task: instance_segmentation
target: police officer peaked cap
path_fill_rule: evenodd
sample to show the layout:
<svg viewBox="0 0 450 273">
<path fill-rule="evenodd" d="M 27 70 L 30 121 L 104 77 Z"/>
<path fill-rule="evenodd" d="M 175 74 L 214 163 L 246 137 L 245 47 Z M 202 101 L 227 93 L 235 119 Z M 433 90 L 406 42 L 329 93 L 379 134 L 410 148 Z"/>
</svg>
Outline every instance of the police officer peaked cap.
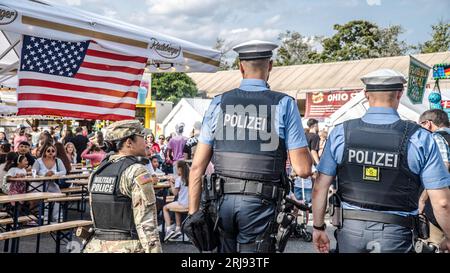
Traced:
<svg viewBox="0 0 450 273">
<path fill-rule="evenodd" d="M 123 121 L 118 121 L 113 123 L 106 128 L 106 131 L 105 140 L 110 141 L 115 141 L 123 139 L 137 134 L 138 135 L 145 135 L 145 130 L 140 121 L 136 120 L 121 120 Z"/>
<path fill-rule="evenodd" d="M 260 59 L 271 58 L 273 54 L 272 51 L 279 46 L 271 42 L 255 40 L 253 40 L 234 46 L 233 50 L 239 54 L 239 60 L 249 60 Z"/>
<path fill-rule="evenodd" d="M 407 82 L 404 75 L 402 73 L 389 69 L 380 69 L 370 73 L 366 75 L 361 78 L 362 82 L 366 85 L 366 92 L 374 91 L 372 92 L 387 91 L 396 91 L 403 90 L 403 85 Z"/>
</svg>

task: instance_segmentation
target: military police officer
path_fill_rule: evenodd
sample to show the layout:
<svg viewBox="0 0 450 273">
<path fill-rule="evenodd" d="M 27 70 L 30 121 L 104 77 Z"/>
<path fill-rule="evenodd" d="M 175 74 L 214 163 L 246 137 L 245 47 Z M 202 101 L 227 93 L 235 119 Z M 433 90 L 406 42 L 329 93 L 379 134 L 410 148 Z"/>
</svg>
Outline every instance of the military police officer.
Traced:
<svg viewBox="0 0 450 273">
<path fill-rule="evenodd" d="M 381 69 L 368 74 L 361 79 L 366 84 L 365 94 L 370 106 L 363 118 L 347 121 L 335 127 L 330 135 L 318 167 L 319 176 L 315 183 L 313 191 L 313 203 L 314 225 L 313 240 L 316 249 L 321 252 L 328 252 L 330 247 L 324 221 L 328 189 L 336 175 L 338 183 L 336 202 L 342 209 L 334 213 L 342 212 L 336 232 L 338 252 L 410 252 L 413 247 L 413 239 L 418 210 L 418 200 L 423 187 L 427 190 L 439 222 L 442 226 L 447 238 L 442 245 L 443 249 L 450 247 L 450 192 L 448 188 L 450 184 L 450 177 L 441 158 L 437 147 L 430 133 L 414 123 L 401 120 L 397 111 L 403 91 L 403 84 L 407 82 L 402 74 L 389 69 Z"/>
<path fill-rule="evenodd" d="M 145 156 L 144 127 L 136 120 L 117 121 L 110 125 L 107 130 L 105 139 L 113 144 L 117 153 L 104 160 L 98 168 L 91 176 L 89 184 L 91 215 L 94 225 L 94 233 L 84 252 L 106 252 L 151 253 L 161 252 L 158 229 L 156 204 L 153 183 L 157 182 L 156 178 L 152 177 L 140 158 Z"/>
<path fill-rule="evenodd" d="M 271 55 L 277 45 L 269 42 L 257 41 L 249 41 L 233 48 L 239 55 L 241 73 L 243 77 L 240 87 L 215 97 L 204 117 L 198 145 L 191 169 L 189 185 L 189 213 L 193 215 L 199 208 L 201 189 L 201 178 L 211 158 L 215 168 L 215 173 L 220 185 L 220 194 L 218 214 L 218 225 L 220 232 L 220 243 L 219 252 L 273 252 L 273 246 L 266 247 L 270 240 L 266 234 L 275 219 L 277 201 L 282 193 L 281 187 L 285 174 L 285 163 L 288 155 L 296 173 L 304 177 L 310 176 L 312 163 L 300 117 L 295 100 L 285 94 L 271 91 L 267 83 L 272 66 Z"/>
</svg>

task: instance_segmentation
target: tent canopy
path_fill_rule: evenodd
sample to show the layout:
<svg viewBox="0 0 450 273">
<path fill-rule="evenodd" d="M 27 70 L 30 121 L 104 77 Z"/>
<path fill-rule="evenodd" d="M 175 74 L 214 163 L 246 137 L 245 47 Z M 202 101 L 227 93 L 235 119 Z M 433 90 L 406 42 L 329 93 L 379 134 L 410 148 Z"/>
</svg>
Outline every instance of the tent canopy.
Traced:
<svg viewBox="0 0 450 273">
<path fill-rule="evenodd" d="M 369 107 L 368 102 L 364 95 L 364 92 L 360 92 L 353 98 L 338 110 L 335 112 L 327 119 L 325 121 L 326 126 L 330 127 L 334 127 L 339 124 L 347 120 L 358 118 L 362 117 L 366 112 Z M 412 104 L 407 96 L 405 90 L 399 104 L 398 112 L 401 118 L 405 120 L 409 120 L 417 122 L 421 113 L 422 113 L 429 109 L 428 97 L 432 89 L 427 89 L 424 95 L 422 104 Z M 450 100 L 450 93 L 442 92 L 441 94 L 443 100 Z"/>
<path fill-rule="evenodd" d="M 75 8 L 43 0 L 36 1 L 24 0 L 0 0 L 0 12 L 5 15 L 0 18 L 0 56 L 6 58 L 0 58 L 0 72 L 3 76 L 0 81 L 2 83 L 15 75 L 18 67 L 18 56 L 20 56 L 21 40 L 22 35 L 31 35 L 45 38 L 69 41 L 77 41 L 94 40 L 103 47 L 112 50 L 128 55 L 148 57 L 148 72 L 201 72 L 214 72 L 218 70 L 220 52 L 189 42 L 162 34 L 140 27 L 80 10 Z M 12 47 L 14 51 L 5 52 Z"/>
</svg>

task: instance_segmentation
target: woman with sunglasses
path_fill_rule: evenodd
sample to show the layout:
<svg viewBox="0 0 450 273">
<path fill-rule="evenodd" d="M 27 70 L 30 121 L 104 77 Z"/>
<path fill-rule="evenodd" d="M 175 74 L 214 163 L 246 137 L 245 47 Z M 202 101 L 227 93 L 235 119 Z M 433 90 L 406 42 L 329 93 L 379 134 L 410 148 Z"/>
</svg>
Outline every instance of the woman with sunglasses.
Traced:
<svg viewBox="0 0 450 273">
<path fill-rule="evenodd" d="M 67 171 L 62 160 L 56 157 L 56 147 L 52 144 L 47 144 L 42 148 L 41 157 L 36 160 L 32 168 L 35 170 L 38 176 L 51 176 L 58 175 L 56 176 L 65 175 Z M 47 192 L 60 192 L 60 189 L 57 183 L 53 182 L 43 182 L 47 184 Z M 53 219 L 56 221 L 58 218 L 59 208 L 59 204 L 55 203 L 53 211 Z M 42 182 L 41 182 L 34 182 L 30 184 L 34 187 L 41 186 Z"/>
<path fill-rule="evenodd" d="M 160 148 L 159 144 L 155 142 L 155 139 L 153 133 L 150 133 L 147 137 L 147 145 L 153 152 L 154 153 L 160 153 Z"/>
</svg>

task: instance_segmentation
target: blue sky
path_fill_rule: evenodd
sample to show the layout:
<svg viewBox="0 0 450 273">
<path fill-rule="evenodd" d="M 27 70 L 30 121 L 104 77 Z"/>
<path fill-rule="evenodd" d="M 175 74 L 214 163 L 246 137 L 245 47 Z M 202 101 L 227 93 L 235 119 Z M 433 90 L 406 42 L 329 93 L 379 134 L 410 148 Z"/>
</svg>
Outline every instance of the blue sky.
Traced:
<svg viewBox="0 0 450 273">
<path fill-rule="evenodd" d="M 329 36 L 333 34 L 333 25 L 337 23 L 342 24 L 351 20 L 362 19 L 372 21 L 383 27 L 400 23 L 406 32 L 400 37 L 410 44 L 416 44 L 430 39 L 431 25 L 435 23 L 440 19 L 450 21 L 450 0 L 313 0 L 254 0 L 250 1 L 238 0 L 50 0 L 54 2 L 65 3 L 86 10 L 121 20 L 193 42 L 212 47 L 219 36 L 226 39 L 230 46 L 249 39 L 255 39 L 268 40 L 276 42 L 279 33 L 289 29 L 300 32 L 303 36 L 311 36 L 316 35 Z"/>
</svg>

